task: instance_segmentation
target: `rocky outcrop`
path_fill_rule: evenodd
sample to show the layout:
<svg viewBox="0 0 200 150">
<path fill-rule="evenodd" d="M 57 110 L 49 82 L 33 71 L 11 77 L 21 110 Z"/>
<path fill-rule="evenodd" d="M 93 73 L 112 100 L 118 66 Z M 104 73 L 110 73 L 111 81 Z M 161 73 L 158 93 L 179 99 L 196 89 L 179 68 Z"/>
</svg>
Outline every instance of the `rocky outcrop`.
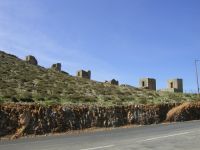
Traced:
<svg viewBox="0 0 200 150">
<path fill-rule="evenodd" d="M 19 118 L 18 123 L 19 127 L 16 132 L 12 137 L 12 139 L 18 138 L 18 137 L 22 136 L 22 135 L 25 131 L 29 124 L 30 123 L 31 115 L 30 111 L 24 111 L 23 113 L 19 115 Z"/>
<path fill-rule="evenodd" d="M 144 125 L 149 124 L 159 123 L 165 120 L 167 112 L 173 107 L 175 106 L 175 104 L 151 105 L 142 105 L 120 106 L 107 107 L 89 106 L 63 106 L 57 105 L 46 107 L 41 105 L 31 104 L 4 104 L 0 106 L 0 136 L 10 134 L 14 134 L 13 138 L 16 138 L 25 134 L 42 134 L 58 132 L 65 132 L 71 130 L 77 130 L 89 128 L 94 127 L 117 127 L 130 124 Z"/>
</svg>

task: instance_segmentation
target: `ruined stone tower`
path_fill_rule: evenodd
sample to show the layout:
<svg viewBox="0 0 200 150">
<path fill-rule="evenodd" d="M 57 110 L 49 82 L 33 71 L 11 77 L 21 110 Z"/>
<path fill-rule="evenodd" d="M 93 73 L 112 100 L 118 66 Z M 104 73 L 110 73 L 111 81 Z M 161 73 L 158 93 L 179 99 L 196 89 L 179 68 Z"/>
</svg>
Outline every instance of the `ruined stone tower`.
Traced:
<svg viewBox="0 0 200 150">
<path fill-rule="evenodd" d="M 86 78 L 87 79 L 91 79 L 91 71 L 89 69 L 88 71 L 80 70 L 81 71 L 77 71 L 77 77 Z"/>
<path fill-rule="evenodd" d="M 156 80 L 152 78 L 144 78 L 140 79 L 140 82 L 139 83 L 141 88 L 149 89 L 152 90 L 156 90 Z"/>
<path fill-rule="evenodd" d="M 173 80 L 168 80 L 167 83 L 167 88 L 168 86 L 167 90 L 173 92 L 181 92 L 182 94 L 183 90 L 183 80 L 181 79 L 171 79 Z"/>
<path fill-rule="evenodd" d="M 113 79 L 109 81 L 105 81 L 105 83 L 108 83 L 114 85 L 119 85 L 119 81 L 118 81 L 114 79 Z"/>
<path fill-rule="evenodd" d="M 61 69 L 61 63 L 55 63 L 57 64 L 53 64 L 51 68 L 52 69 L 56 71 L 59 71 L 60 73 Z"/>
<path fill-rule="evenodd" d="M 37 65 L 38 63 L 35 57 L 31 55 L 27 56 L 26 57 L 26 62 L 27 62 L 33 65 Z"/>
</svg>

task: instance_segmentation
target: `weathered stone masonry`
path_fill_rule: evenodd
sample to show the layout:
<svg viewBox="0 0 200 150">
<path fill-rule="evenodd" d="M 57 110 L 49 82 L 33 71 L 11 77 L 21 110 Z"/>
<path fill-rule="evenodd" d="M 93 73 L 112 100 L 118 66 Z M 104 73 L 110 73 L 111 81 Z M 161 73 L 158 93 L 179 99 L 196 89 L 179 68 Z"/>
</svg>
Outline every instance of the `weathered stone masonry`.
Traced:
<svg viewBox="0 0 200 150">
<path fill-rule="evenodd" d="M 143 78 L 141 79 L 140 79 L 139 83 L 141 88 L 143 88 L 152 90 L 156 90 L 156 80 L 152 78 Z"/>
<path fill-rule="evenodd" d="M 183 92 L 183 83 L 182 79 L 171 79 L 173 80 L 168 80 L 168 89 L 169 91 L 178 92 Z"/>
<path fill-rule="evenodd" d="M 105 83 L 108 83 L 114 85 L 119 85 L 119 81 L 118 81 L 114 79 L 113 79 L 109 81 L 105 81 Z"/>
<path fill-rule="evenodd" d="M 25 61 L 33 65 L 38 65 L 37 59 L 33 56 L 31 55 L 28 56 L 27 55 Z"/>
<path fill-rule="evenodd" d="M 160 91 L 176 92 L 180 92 L 183 93 L 183 80 L 178 78 L 176 79 L 168 80 L 167 83 L 167 88 L 165 89 L 161 89 Z M 142 78 L 141 80 L 140 78 L 139 84 L 140 88 L 142 88 L 156 91 L 156 79 L 152 78 Z M 82 78 L 89 79 L 90 81 L 91 77 L 91 71 L 89 70 L 87 71 L 83 70 L 79 70 L 78 72 L 77 70 L 76 76 Z M 28 56 L 27 55 L 25 61 L 33 65 L 38 65 L 38 63 L 35 57 L 31 55 Z M 66 74 L 69 74 L 61 70 L 61 63 L 56 63 L 51 66 L 51 69 L 57 71 L 62 72 Z M 108 83 L 114 85 L 119 85 L 119 82 L 117 80 L 113 79 L 109 81 L 105 81 L 105 83 Z"/>
<path fill-rule="evenodd" d="M 88 71 L 80 70 L 81 71 L 77 71 L 77 77 L 86 78 L 87 79 L 91 79 L 91 71 L 89 69 Z"/>
<path fill-rule="evenodd" d="M 53 64 L 51 68 L 52 69 L 56 71 L 59 71 L 60 73 L 61 69 L 61 63 L 55 63 L 57 64 Z"/>
<path fill-rule="evenodd" d="M 161 91 L 176 92 L 184 93 L 183 92 L 183 80 L 181 79 L 170 79 L 172 80 L 168 80 L 167 83 L 167 88 L 166 89 L 162 89 Z"/>
</svg>

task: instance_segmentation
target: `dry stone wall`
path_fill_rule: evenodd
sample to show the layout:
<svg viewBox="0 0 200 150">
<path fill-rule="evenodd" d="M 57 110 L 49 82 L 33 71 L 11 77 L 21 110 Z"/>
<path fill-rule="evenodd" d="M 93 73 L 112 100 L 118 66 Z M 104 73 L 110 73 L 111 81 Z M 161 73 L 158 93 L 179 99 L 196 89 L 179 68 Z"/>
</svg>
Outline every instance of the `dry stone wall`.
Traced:
<svg viewBox="0 0 200 150">
<path fill-rule="evenodd" d="M 25 134 L 42 134 L 58 132 L 64 132 L 72 130 L 79 130 L 94 127 L 117 127 L 125 125 L 132 124 L 142 125 L 159 123 L 165 120 L 167 112 L 173 107 L 175 106 L 175 104 L 151 105 L 142 105 L 120 106 L 107 107 L 87 106 L 62 106 L 58 105 L 46 107 L 41 105 L 31 104 L 4 104 L 0 106 L 0 136 L 2 136 L 10 134 L 14 134 L 14 139 Z"/>
</svg>

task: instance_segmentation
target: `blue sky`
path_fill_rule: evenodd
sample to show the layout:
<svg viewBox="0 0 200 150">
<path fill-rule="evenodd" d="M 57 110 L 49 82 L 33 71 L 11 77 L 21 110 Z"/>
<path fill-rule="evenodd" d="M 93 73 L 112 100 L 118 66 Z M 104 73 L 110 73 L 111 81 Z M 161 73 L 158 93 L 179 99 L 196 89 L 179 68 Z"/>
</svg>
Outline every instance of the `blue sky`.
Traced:
<svg viewBox="0 0 200 150">
<path fill-rule="evenodd" d="M 99 81 L 109 80 L 113 78 L 117 79 L 122 83 L 138 86 L 138 80 L 142 77 L 152 77 L 157 79 L 157 85 L 158 89 L 166 87 L 166 80 L 173 78 L 183 78 L 184 82 L 184 89 L 188 92 L 195 92 L 196 88 L 194 60 L 200 58 L 200 0 L 56 0 L 0 0 L 0 49 L 18 56 L 22 58 L 29 54 L 36 56 L 41 66 L 50 67 L 52 63 L 61 62 L 64 70 L 74 75 L 77 70 L 81 69 L 92 70 L 92 79 Z M 200 70 L 200 61 L 198 67 Z"/>
</svg>

